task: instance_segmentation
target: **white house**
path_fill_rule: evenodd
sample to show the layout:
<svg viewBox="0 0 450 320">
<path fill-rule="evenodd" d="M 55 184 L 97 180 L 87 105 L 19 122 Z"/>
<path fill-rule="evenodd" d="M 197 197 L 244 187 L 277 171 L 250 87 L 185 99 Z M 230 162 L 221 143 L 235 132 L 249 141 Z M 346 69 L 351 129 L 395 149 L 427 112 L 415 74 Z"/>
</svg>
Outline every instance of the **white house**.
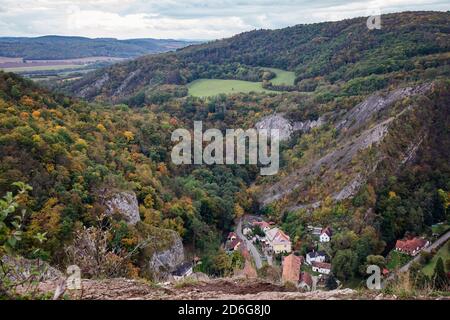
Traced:
<svg viewBox="0 0 450 320">
<path fill-rule="evenodd" d="M 319 239 L 320 239 L 320 242 L 329 242 L 331 240 L 332 232 L 332 231 L 330 227 L 326 227 L 321 231 Z"/>
<path fill-rule="evenodd" d="M 310 265 L 314 262 L 325 262 L 326 258 L 326 254 L 322 252 L 313 251 L 306 254 L 306 263 Z"/>
<path fill-rule="evenodd" d="M 319 273 L 328 275 L 331 271 L 331 264 L 323 262 L 313 262 L 312 265 L 312 270 Z"/>
</svg>

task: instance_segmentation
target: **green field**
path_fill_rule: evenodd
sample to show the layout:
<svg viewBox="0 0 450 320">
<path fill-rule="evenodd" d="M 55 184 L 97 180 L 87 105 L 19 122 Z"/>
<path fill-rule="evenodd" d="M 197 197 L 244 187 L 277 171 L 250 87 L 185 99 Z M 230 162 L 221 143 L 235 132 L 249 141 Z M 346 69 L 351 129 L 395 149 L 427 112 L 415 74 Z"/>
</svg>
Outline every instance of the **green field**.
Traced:
<svg viewBox="0 0 450 320">
<path fill-rule="evenodd" d="M 445 223 L 439 223 L 441 224 L 436 224 L 432 226 L 432 230 L 433 234 L 441 235 L 442 234 L 446 232 L 446 231 L 450 229 L 450 225 Z"/>
<path fill-rule="evenodd" d="M 295 74 L 294 72 L 286 71 L 281 69 L 271 68 L 262 68 L 265 70 L 271 71 L 275 73 L 276 75 L 277 76 L 269 81 L 274 85 L 294 85 L 295 79 Z"/>
<path fill-rule="evenodd" d="M 205 79 L 200 79 L 192 82 L 188 84 L 189 95 L 199 97 L 208 97 L 215 96 L 221 94 L 244 93 L 254 92 L 277 93 L 276 91 L 272 91 L 262 88 L 261 82 L 255 82 L 236 80 Z"/>
<path fill-rule="evenodd" d="M 444 264 L 445 267 L 445 261 L 450 258 L 450 252 L 448 248 L 449 244 L 448 240 L 438 251 L 434 256 L 430 262 L 422 269 L 424 274 L 428 275 L 429 276 L 433 275 L 435 266 L 437 261 L 440 256 L 443 260 Z M 445 270 L 449 273 L 450 270 Z"/>
<path fill-rule="evenodd" d="M 275 91 L 264 89 L 261 82 L 254 82 L 238 80 L 205 79 L 198 79 L 188 84 L 189 95 L 199 97 L 209 97 L 221 94 L 246 93 L 253 92 L 276 93 L 280 93 L 280 91 Z M 275 85 L 294 85 L 295 73 L 274 68 L 262 68 L 274 72 L 277 76 L 273 79 L 269 80 Z"/>
</svg>

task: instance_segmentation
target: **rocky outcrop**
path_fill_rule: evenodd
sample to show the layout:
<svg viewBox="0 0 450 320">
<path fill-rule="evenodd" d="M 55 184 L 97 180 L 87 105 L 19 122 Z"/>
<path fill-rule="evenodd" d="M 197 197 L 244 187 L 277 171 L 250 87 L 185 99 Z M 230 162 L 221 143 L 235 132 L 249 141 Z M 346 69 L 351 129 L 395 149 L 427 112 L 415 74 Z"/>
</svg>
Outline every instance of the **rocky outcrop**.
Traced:
<svg viewBox="0 0 450 320">
<path fill-rule="evenodd" d="M 167 249 L 159 251 L 154 252 L 151 258 L 148 263 L 149 270 L 155 278 L 164 279 L 168 277 L 177 267 L 179 265 L 184 262 L 185 257 L 184 254 L 184 249 L 181 237 L 175 232 L 171 231 L 172 243 Z"/>
<path fill-rule="evenodd" d="M 388 108 L 398 101 L 404 98 L 425 93 L 431 89 L 432 84 L 428 83 L 413 87 L 401 88 L 393 91 L 384 96 L 381 94 L 376 94 L 369 97 L 364 101 L 356 106 L 346 114 L 344 118 L 336 125 L 336 128 L 348 134 L 352 133 L 363 127 L 372 116 Z"/>
<path fill-rule="evenodd" d="M 383 148 L 385 138 L 389 135 L 390 130 L 409 112 L 416 112 L 412 104 L 405 106 L 395 104 L 407 97 L 428 94 L 433 84 L 423 84 L 418 86 L 398 89 L 388 93 L 372 95 L 349 111 L 340 119 L 336 121 L 335 127 L 339 133 L 334 143 L 320 155 L 314 154 L 308 162 L 287 174 L 276 183 L 271 186 L 262 188 L 259 197 L 259 201 L 263 206 L 284 198 L 286 204 L 285 209 L 292 210 L 317 206 L 327 196 L 331 196 L 334 200 L 339 201 L 350 198 L 356 194 L 362 185 L 366 183 L 368 177 L 376 171 L 379 165 L 387 156 Z M 411 160 L 419 148 L 424 133 L 420 132 L 407 149 L 399 146 L 400 158 L 393 159 L 392 166 L 393 171 L 397 167 Z M 366 161 L 362 158 L 367 150 L 372 150 L 370 157 L 366 155 Z M 309 191 L 312 187 L 319 191 L 312 195 Z M 323 191 L 318 190 L 324 185 Z M 302 199 L 303 194 L 307 200 Z M 336 179 L 337 174 L 340 178 Z"/>
<path fill-rule="evenodd" d="M 323 117 L 316 120 L 308 120 L 304 122 L 292 122 L 284 117 L 284 115 L 275 113 L 275 114 L 265 117 L 255 124 L 255 129 L 259 130 L 263 129 L 268 130 L 278 129 L 280 141 L 284 141 L 289 140 L 293 133 L 298 131 L 305 132 L 309 132 L 313 127 L 318 127 L 324 124 Z"/>
<path fill-rule="evenodd" d="M 105 73 L 99 78 L 91 85 L 85 87 L 79 91 L 76 95 L 77 96 L 83 98 L 88 98 L 92 96 L 97 95 L 100 90 L 102 89 L 103 85 L 109 81 L 110 77 L 108 73 Z"/>
<path fill-rule="evenodd" d="M 124 191 L 115 193 L 106 197 L 103 201 L 106 208 L 106 215 L 112 215 L 117 214 L 124 218 L 127 223 L 133 225 L 137 223 L 140 219 L 138 203 L 135 193 L 130 191 Z"/>
<path fill-rule="evenodd" d="M 127 77 L 115 91 L 113 94 L 113 96 L 120 96 L 125 90 L 133 79 L 140 74 L 141 70 L 139 69 L 130 73 Z"/>
<path fill-rule="evenodd" d="M 3 263 L 5 269 L 8 270 L 7 275 L 10 281 L 16 282 L 29 281 L 32 279 L 35 281 L 39 281 L 56 280 L 62 278 L 63 274 L 58 270 L 47 263 L 41 260 L 33 259 L 35 260 L 28 259 L 18 256 L 14 257 L 9 255 L 4 255 L 1 259 L 2 265 Z"/>
</svg>

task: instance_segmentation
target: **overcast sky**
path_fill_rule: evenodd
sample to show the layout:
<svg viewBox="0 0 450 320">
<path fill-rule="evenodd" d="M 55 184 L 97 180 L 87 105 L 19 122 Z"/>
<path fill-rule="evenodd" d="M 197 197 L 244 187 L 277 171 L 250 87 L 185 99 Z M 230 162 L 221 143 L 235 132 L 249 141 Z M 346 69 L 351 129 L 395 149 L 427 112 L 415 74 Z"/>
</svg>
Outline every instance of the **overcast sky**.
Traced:
<svg viewBox="0 0 450 320">
<path fill-rule="evenodd" d="M 443 11 L 450 10 L 450 0 L 382 0 L 378 1 L 340 0 L 224 0 L 19 0 L 0 0 L 0 36 L 71 35 L 93 37 L 138 38 L 212 39 L 228 37 L 237 33 L 262 28 L 280 28 L 297 24 L 336 20 L 359 16 L 368 16 L 378 8 L 384 13 L 412 10 L 434 10 Z"/>
</svg>

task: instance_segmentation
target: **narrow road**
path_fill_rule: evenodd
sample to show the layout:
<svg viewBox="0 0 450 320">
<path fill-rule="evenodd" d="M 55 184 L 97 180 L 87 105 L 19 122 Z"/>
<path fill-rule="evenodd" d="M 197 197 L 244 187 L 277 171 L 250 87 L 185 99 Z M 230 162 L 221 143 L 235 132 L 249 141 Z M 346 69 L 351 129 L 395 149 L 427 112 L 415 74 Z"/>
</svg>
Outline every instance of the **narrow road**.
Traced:
<svg viewBox="0 0 450 320">
<path fill-rule="evenodd" d="M 433 243 L 421 251 L 429 252 L 445 243 L 450 237 L 450 231 L 448 231 Z M 402 273 L 408 271 L 412 264 L 420 259 L 420 253 L 416 256 L 410 261 L 399 269 L 397 273 Z M 396 274 L 393 274 L 387 278 L 390 280 L 394 279 L 395 275 Z"/>
<path fill-rule="evenodd" d="M 262 260 L 260 254 L 257 249 L 253 244 L 253 243 L 246 238 L 242 233 L 242 219 L 243 221 L 242 217 L 237 225 L 236 232 L 236 233 L 239 238 L 244 241 L 246 247 L 250 252 L 255 262 L 256 269 L 260 269 L 262 266 Z"/>
</svg>

